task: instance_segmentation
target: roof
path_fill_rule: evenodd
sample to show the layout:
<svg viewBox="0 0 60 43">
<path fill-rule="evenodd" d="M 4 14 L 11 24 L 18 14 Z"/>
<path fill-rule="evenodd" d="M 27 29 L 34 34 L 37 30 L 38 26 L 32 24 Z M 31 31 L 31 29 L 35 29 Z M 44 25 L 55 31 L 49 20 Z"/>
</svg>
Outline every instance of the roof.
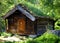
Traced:
<svg viewBox="0 0 60 43">
<path fill-rule="evenodd" d="M 11 15 L 17 10 L 18 10 L 27 17 L 33 21 L 35 21 L 35 17 L 32 15 L 25 9 L 20 5 L 18 5 L 16 6 L 5 15 L 2 17 L 5 19 Z"/>
<path fill-rule="evenodd" d="M 30 12 L 24 5 L 20 4 L 16 6 L 9 11 L 8 10 L 7 14 L 6 14 L 2 17 L 5 19 L 11 15 L 17 10 L 19 10 L 19 11 L 23 13 L 21 14 L 23 14 L 30 19 L 30 20 L 35 21 L 35 19 L 40 17 L 41 18 L 46 18 L 53 19 L 51 17 L 47 16 L 48 17 L 44 16 L 37 16 L 37 15 Z"/>
</svg>

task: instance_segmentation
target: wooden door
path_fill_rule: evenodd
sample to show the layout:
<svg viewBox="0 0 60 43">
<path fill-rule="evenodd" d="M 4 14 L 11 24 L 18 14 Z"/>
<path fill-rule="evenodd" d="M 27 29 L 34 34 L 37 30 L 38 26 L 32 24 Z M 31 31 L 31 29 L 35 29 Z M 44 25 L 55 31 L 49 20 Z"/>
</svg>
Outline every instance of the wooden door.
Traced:
<svg viewBox="0 0 60 43">
<path fill-rule="evenodd" d="M 25 34 L 25 18 L 22 18 L 18 19 L 17 25 L 18 23 L 17 28 L 17 33 L 20 34 Z"/>
</svg>

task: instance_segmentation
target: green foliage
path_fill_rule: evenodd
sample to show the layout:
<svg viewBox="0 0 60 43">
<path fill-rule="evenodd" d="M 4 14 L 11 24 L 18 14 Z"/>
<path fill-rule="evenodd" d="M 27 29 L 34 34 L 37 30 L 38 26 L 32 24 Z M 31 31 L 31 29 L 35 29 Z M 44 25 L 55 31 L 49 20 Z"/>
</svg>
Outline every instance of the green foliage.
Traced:
<svg viewBox="0 0 60 43">
<path fill-rule="evenodd" d="M 55 24 L 55 28 L 56 30 L 60 30 L 60 19 L 58 19 Z"/>
<path fill-rule="evenodd" d="M 5 29 L 5 22 L 0 16 L 0 32 L 4 31 Z M 3 31 L 3 29 L 4 29 L 4 30 Z"/>
<path fill-rule="evenodd" d="M 25 43 L 60 43 L 60 37 L 56 36 L 58 35 L 52 34 L 51 32 L 47 32 L 43 34 L 43 35 L 31 40 L 29 40 Z"/>
<path fill-rule="evenodd" d="M 45 33 L 41 36 L 36 38 L 35 41 L 37 41 L 39 43 L 54 43 L 58 40 L 58 36 L 55 35 L 51 33 L 46 33 L 48 32 Z"/>
<path fill-rule="evenodd" d="M 0 42 L 1 43 L 17 43 L 19 42 L 15 42 L 5 41 L 4 42 Z"/>
<path fill-rule="evenodd" d="M 2 31 L 1 36 L 7 37 L 12 35 L 12 34 L 4 32 L 3 33 Z"/>
<path fill-rule="evenodd" d="M 1 10 L 2 12 L 1 12 L 1 15 L 2 13 L 6 12 L 6 9 L 8 11 L 11 7 L 12 6 L 18 3 L 18 4 L 21 3 L 21 4 L 24 4 L 25 6 L 28 7 L 29 9 L 31 9 L 32 12 L 36 13 L 37 15 L 40 14 L 41 12 L 44 13 L 42 15 L 45 14 L 45 15 L 48 15 L 52 17 L 56 17 L 57 18 L 56 15 L 59 16 L 58 19 L 60 16 L 59 16 L 60 12 L 59 12 L 60 10 L 59 9 L 60 9 L 59 3 L 60 4 L 59 2 L 60 0 L 33 0 L 33 1 L 32 0 L 17 0 L 16 2 L 15 0 L 2 0 L 0 3 L 1 3 Z M 39 11 L 37 14 L 37 10 Z M 34 8 L 31 7 L 33 6 Z M 23 2 L 25 2 L 23 3 Z M 4 6 L 6 6 L 4 7 Z M 2 8 L 4 8 L 2 9 Z M 36 9 L 38 9 L 36 10 Z M 4 2 L 3 2 L 4 1 Z M 28 7 L 29 6 L 29 7 Z M 3 10 L 3 11 L 2 11 Z M 39 10 L 40 10 L 40 11 Z M 34 12 L 35 11 L 35 12 Z"/>
<path fill-rule="evenodd" d="M 14 43 L 16 42 L 5 41 L 7 42 L 3 42 L 6 43 Z"/>
</svg>

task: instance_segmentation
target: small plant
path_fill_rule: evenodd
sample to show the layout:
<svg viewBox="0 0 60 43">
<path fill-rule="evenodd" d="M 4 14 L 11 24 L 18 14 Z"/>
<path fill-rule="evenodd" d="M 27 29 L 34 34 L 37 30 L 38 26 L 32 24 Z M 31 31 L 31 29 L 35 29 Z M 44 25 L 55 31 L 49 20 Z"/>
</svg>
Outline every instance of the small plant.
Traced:
<svg viewBox="0 0 60 43">
<path fill-rule="evenodd" d="M 56 21 L 55 26 L 55 30 L 60 30 L 60 19 Z"/>
<path fill-rule="evenodd" d="M 4 32 L 3 33 L 2 31 L 1 36 L 7 37 L 12 35 L 12 34 Z"/>
</svg>

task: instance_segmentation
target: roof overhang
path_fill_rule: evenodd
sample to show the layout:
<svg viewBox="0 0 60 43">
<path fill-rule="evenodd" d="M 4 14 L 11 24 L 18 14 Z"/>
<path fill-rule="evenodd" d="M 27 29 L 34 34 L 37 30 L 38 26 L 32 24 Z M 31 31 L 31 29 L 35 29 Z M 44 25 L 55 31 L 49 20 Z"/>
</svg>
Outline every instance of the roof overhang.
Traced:
<svg viewBox="0 0 60 43">
<path fill-rule="evenodd" d="M 33 21 L 35 21 L 35 17 L 30 14 L 30 13 L 25 10 L 20 6 L 17 6 L 17 9 L 21 12 L 23 12 L 21 13 L 27 16 L 27 17 Z"/>
</svg>

